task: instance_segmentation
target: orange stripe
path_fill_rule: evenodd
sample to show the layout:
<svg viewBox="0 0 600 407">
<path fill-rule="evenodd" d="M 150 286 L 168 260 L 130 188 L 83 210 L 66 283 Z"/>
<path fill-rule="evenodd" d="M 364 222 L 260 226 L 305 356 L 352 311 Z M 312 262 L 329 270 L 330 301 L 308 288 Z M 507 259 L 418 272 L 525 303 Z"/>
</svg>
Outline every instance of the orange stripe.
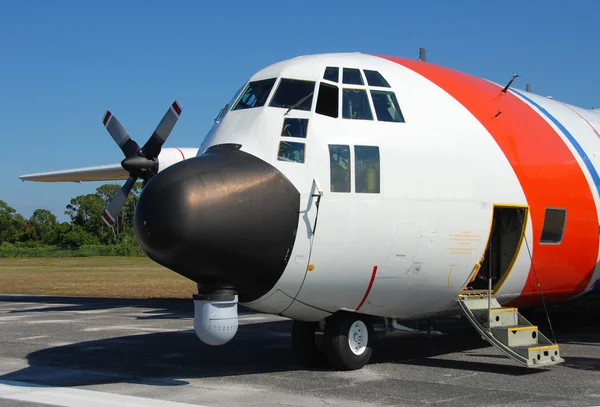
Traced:
<svg viewBox="0 0 600 407">
<path fill-rule="evenodd" d="M 472 113 L 490 133 L 509 161 L 522 187 L 530 208 L 533 233 L 533 260 L 545 297 L 549 301 L 561 301 L 583 291 L 592 277 L 598 254 L 598 218 L 592 193 L 582 169 L 560 135 L 529 105 L 511 93 L 502 93 L 500 87 L 485 80 L 429 63 L 400 58 L 382 57 L 406 67 L 425 77 L 446 91 Z M 543 245 L 539 244 L 546 208 L 550 206 L 567 209 L 567 222 L 562 242 L 558 245 Z M 540 300 L 535 277 L 531 269 L 521 296 L 517 301 L 518 305 L 538 305 Z M 498 117 L 494 116 L 499 111 L 503 112 Z"/>
</svg>

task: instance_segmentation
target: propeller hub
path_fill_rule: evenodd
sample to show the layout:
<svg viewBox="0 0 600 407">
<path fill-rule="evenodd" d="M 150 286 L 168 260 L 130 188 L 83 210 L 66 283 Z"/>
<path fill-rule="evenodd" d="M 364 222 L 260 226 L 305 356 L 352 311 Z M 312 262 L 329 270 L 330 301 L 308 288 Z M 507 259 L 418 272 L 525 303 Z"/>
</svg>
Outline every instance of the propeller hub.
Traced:
<svg viewBox="0 0 600 407">
<path fill-rule="evenodd" d="M 158 161 L 155 159 L 149 159 L 143 156 L 137 155 L 137 156 L 126 158 L 121 162 L 121 166 L 131 175 L 135 177 L 142 178 L 146 178 L 147 173 L 156 174 L 158 171 Z"/>
</svg>

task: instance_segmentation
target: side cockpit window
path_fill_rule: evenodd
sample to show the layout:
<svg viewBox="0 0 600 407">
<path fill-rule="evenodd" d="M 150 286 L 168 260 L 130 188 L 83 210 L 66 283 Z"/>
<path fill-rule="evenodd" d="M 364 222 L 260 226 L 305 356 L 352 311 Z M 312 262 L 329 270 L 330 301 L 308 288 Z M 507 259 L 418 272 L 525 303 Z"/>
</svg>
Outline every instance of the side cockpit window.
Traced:
<svg viewBox="0 0 600 407">
<path fill-rule="evenodd" d="M 373 101 L 373 103 L 376 113 L 378 121 L 397 122 L 403 122 L 405 121 L 394 93 L 389 91 L 385 91 L 372 90 L 370 91 Z"/>
<path fill-rule="evenodd" d="M 255 81 L 249 83 L 245 91 L 232 110 L 239 110 L 257 107 L 262 107 L 265 103 L 271 91 L 276 79 L 270 79 Z"/>
<path fill-rule="evenodd" d="M 269 105 L 273 107 L 289 108 L 308 111 L 311 109 L 315 86 L 315 82 L 309 81 L 290 79 L 282 78 L 278 87 Z"/>
</svg>

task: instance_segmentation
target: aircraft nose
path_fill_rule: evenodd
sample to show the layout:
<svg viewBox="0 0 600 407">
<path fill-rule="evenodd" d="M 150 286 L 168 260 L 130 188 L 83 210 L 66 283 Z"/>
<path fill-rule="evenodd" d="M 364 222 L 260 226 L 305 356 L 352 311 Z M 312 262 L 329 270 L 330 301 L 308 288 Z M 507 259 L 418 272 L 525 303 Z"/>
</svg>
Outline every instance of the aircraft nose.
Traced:
<svg viewBox="0 0 600 407">
<path fill-rule="evenodd" d="M 235 145 L 223 145 L 213 147 L 200 156 L 180 162 L 160 172 L 146 185 L 137 204 L 134 222 L 137 237 L 143 251 L 156 262 L 202 285 L 224 284 L 234 286 L 241 301 L 252 301 L 271 289 L 284 271 L 295 240 L 299 214 L 300 194 L 291 182 L 278 170 L 261 159 L 242 151 Z"/>
</svg>

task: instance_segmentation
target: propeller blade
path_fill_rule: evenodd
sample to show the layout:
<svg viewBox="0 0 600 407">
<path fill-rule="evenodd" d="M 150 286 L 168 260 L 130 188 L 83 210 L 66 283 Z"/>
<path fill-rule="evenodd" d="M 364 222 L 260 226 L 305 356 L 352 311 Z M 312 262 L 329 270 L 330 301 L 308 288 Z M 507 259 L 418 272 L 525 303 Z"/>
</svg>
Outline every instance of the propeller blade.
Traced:
<svg viewBox="0 0 600 407">
<path fill-rule="evenodd" d="M 168 137 L 175 125 L 182 111 L 179 101 L 175 100 L 160 122 L 150 138 L 142 148 L 144 156 L 150 159 L 158 157 L 162 146 Z"/>
<path fill-rule="evenodd" d="M 119 215 L 122 209 L 131 190 L 137 179 L 136 177 L 129 177 L 126 182 L 121 189 L 115 196 L 111 201 L 105 210 L 102 215 L 102 219 L 107 226 L 112 226 L 115 222 Z"/>
<path fill-rule="evenodd" d="M 131 139 L 122 125 L 111 112 L 107 110 L 104 115 L 103 119 L 103 123 L 114 140 L 122 150 L 126 158 L 136 156 L 140 149 L 139 146 L 135 141 Z"/>
</svg>

